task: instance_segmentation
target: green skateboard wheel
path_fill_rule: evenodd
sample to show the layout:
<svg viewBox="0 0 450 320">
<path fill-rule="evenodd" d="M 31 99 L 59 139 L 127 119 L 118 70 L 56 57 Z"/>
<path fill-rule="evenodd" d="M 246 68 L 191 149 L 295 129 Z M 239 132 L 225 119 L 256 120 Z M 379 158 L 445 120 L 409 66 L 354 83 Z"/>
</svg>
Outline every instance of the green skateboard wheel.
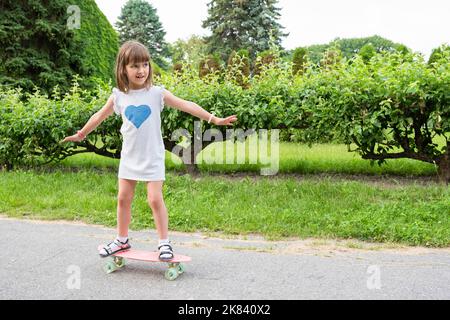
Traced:
<svg viewBox="0 0 450 320">
<path fill-rule="evenodd" d="M 104 271 L 108 274 L 109 274 L 117 270 L 116 264 L 112 261 L 107 262 L 104 266 Z"/>
<path fill-rule="evenodd" d="M 178 263 L 177 270 L 179 274 L 180 274 L 184 273 L 185 269 L 185 266 L 184 265 L 180 263 L 179 265 Z"/>
<path fill-rule="evenodd" d="M 176 268 L 168 268 L 165 273 L 165 277 L 166 279 L 171 281 L 175 280 L 178 276 L 178 272 Z"/>
<path fill-rule="evenodd" d="M 124 258 L 120 257 L 114 257 L 113 261 L 114 261 L 115 266 L 118 268 L 122 268 L 126 264 L 126 260 Z"/>
</svg>

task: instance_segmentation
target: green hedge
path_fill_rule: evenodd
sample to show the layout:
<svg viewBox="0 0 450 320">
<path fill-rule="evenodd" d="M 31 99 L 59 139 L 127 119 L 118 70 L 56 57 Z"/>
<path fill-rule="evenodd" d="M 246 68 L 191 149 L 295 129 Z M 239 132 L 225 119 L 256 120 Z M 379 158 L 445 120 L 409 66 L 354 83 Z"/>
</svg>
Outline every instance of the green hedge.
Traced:
<svg viewBox="0 0 450 320">
<path fill-rule="evenodd" d="M 410 158 L 437 164 L 444 179 L 449 179 L 448 167 L 450 122 L 450 54 L 444 51 L 434 64 L 428 65 L 420 55 L 393 53 L 377 54 L 367 62 L 360 57 L 350 60 L 344 60 L 322 70 L 311 66 L 301 75 L 294 76 L 291 71 L 293 66 L 283 62 L 266 66 L 261 74 L 249 79 L 249 88 L 245 89 L 216 72 L 200 79 L 197 70 L 186 67 L 180 75 L 163 74 L 155 80 L 180 97 L 193 101 L 220 117 L 236 114 L 239 119 L 235 126 L 242 129 L 303 129 L 302 135 L 312 142 L 335 136 L 349 144 L 355 144 L 357 152 L 367 159 L 381 161 L 391 158 Z M 122 142 L 119 135 L 120 117 L 111 117 L 82 143 L 62 145 L 58 143 L 63 137 L 81 128 L 91 115 L 105 103 L 111 92 L 111 85 L 101 84 L 91 93 L 80 90 L 76 82 L 71 92 L 61 99 L 40 94 L 27 95 L 24 102 L 19 90 L 0 91 L 0 162 L 10 167 L 19 164 L 58 160 L 79 152 L 92 152 L 118 158 Z M 177 142 L 169 140 L 176 129 L 185 128 L 193 135 L 195 118 L 172 108 L 165 108 L 162 116 L 163 136 L 166 147 L 170 152 Z M 213 126 L 203 123 L 203 131 Z M 227 128 L 219 127 L 224 135 Z M 209 144 L 203 143 L 204 149 Z"/>
<path fill-rule="evenodd" d="M 84 44 L 84 49 L 86 58 L 82 61 L 93 70 L 93 76 L 103 79 L 114 79 L 114 68 L 116 56 L 119 49 L 119 41 L 118 34 L 111 25 L 105 16 L 96 4 L 94 0 L 75 0 L 70 3 L 80 6 L 80 12 L 81 24 L 80 29 L 75 29 L 75 38 Z"/>
</svg>

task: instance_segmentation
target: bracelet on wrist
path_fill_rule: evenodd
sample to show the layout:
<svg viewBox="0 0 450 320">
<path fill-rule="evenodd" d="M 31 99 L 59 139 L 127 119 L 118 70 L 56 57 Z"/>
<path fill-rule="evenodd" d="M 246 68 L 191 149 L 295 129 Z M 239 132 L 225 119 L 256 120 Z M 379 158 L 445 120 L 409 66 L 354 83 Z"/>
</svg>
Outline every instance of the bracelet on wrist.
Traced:
<svg viewBox="0 0 450 320">
<path fill-rule="evenodd" d="M 214 115 L 215 114 L 211 114 L 211 115 L 208 121 L 208 124 L 210 124 L 212 119 L 213 119 Z"/>
</svg>

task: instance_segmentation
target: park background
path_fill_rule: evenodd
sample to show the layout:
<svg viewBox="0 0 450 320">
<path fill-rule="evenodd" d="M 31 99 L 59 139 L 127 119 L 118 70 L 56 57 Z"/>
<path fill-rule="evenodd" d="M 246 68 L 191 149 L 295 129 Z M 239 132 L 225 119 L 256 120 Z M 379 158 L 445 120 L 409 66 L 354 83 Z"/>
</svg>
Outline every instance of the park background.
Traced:
<svg viewBox="0 0 450 320">
<path fill-rule="evenodd" d="M 0 214 L 35 219 L 67 220 L 114 226 L 116 214 L 117 170 L 120 153 L 120 117 L 111 117 L 82 144 L 60 145 L 59 140 L 80 128 L 105 102 L 114 86 L 113 73 L 115 56 L 121 43 L 131 38 L 146 43 L 152 55 L 155 81 L 184 99 L 191 100 L 219 116 L 238 114 L 237 129 L 280 129 L 280 167 L 276 176 L 260 176 L 261 164 L 229 164 L 211 163 L 216 155 L 244 144 L 249 149 L 248 140 L 205 143 L 200 155 L 182 141 L 171 141 L 170 134 L 181 127 L 193 133 L 195 119 L 170 108 L 163 111 L 163 134 L 166 150 L 167 179 L 163 188 L 172 230 L 243 235 L 257 233 L 271 239 L 291 237 L 305 238 L 353 239 L 403 245 L 448 246 L 450 237 L 449 155 L 450 123 L 450 53 L 444 15 L 448 8 L 444 1 L 430 1 L 416 17 L 407 6 L 392 5 L 391 10 L 384 11 L 386 3 L 371 2 L 352 24 L 342 17 L 324 24 L 332 31 L 341 20 L 357 31 L 365 22 L 364 15 L 393 16 L 391 30 L 408 29 L 408 38 L 389 39 L 379 35 L 376 23 L 370 33 L 345 39 L 338 34 L 328 41 L 289 43 L 289 48 L 282 46 L 292 29 L 283 26 L 281 5 L 289 1 L 211 1 L 205 17 L 171 7 L 172 12 L 185 12 L 184 17 L 166 21 L 181 26 L 187 20 L 200 22 L 210 33 L 167 42 L 165 29 L 151 1 L 121 1 L 120 17 L 112 24 L 102 11 L 109 6 L 103 1 L 25 1 L 19 3 L 7 0 L 1 3 L 0 43 L 5 50 L 1 53 L 0 88 Z M 141 185 L 133 205 L 133 229 L 155 228 L 145 199 L 145 190 Z M 177 144 L 182 145 L 194 165 L 172 157 L 171 151 Z M 428 45 L 415 47 L 416 25 L 425 26 Z M 336 4 L 317 8 L 317 12 L 332 12 Z M 315 33 L 312 27 L 303 32 L 314 38 Z M 203 129 L 224 130 L 204 123 Z M 441 43 L 433 43 L 439 35 L 443 35 Z M 399 17 L 407 17 L 410 24 L 401 21 Z M 250 149 L 245 157 L 256 151 Z"/>
</svg>

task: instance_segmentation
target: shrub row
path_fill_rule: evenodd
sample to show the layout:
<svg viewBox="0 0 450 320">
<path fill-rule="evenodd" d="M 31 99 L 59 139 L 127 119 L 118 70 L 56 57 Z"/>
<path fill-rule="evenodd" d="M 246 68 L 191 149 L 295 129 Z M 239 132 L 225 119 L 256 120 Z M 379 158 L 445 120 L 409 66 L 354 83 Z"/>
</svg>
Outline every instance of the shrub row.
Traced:
<svg viewBox="0 0 450 320">
<path fill-rule="evenodd" d="M 351 60 L 339 60 L 323 69 L 310 66 L 301 74 L 293 75 L 291 64 L 279 61 L 264 67 L 261 73 L 248 79 L 248 86 L 242 87 L 240 81 L 221 73 L 213 73 L 200 77 L 196 70 L 187 68 L 176 74 L 163 74 L 155 80 L 181 98 L 193 101 L 218 116 L 237 115 L 239 120 L 235 126 L 242 129 L 302 129 L 302 139 L 312 143 L 335 137 L 349 145 L 354 145 L 363 158 L 382 163 L 385 159 L 400 158 L 410 158 L 437 164 L 442 177 L 449 181 L 450 115 L 450 53 L 444 50 L 441 55 L 429 66 L 420 55 L 409 53 L 383 53 L 374 55 L 370 60 L 357 56 Z M 58 142 L 65 136 L 82 127 L 89 117 L 105 103 L 111 91 L 111 85 L 99 83 L 96 90 L 89 92 L 80 89 L 75 78 L 72 90 L 61 98 L 57 88 L 52 96 L 48 97 L 38 91 L 33 94 L 22 94 L 20 89 L 0 90 L 0 163 L 11 167 L 15 165 L 30 164 L 59 160 L 79 152 L 92 152 L 116 158 L 120 157 L 121 140 L 119 132 L 121 121 L 119 117 L 111 117 L 83 142 L 78 145 L 70 144 L 62 145 Z M 165 108 L 162 116 L 163 136 L 166 147 L 170 152 L 177 142 L 170 139 L 173 131 L 182 128 L 194 133 L 194 117 L 172 108 Z M 210 129 L 210 125 L 203 123 L 203 130 Z M 222 132 L 227 128 L 219 127 Z"/>
</svg>

